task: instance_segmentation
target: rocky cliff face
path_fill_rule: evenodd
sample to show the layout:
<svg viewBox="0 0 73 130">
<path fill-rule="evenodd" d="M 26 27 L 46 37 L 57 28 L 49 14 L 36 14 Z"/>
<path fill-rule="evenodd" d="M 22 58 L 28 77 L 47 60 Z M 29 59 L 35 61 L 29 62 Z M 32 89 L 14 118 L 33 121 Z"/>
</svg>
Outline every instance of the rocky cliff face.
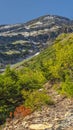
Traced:
<svg viewBox="0 0 73 130">
<path fill-rule="evenodd" d="M 6 68 L 4 67 L 8 64 L 14 64 L 27 58 L 31 56 L 32 56 L 38 52 L 39 52 L 43 49 L 48 45 L 52 44 L 52 42 L 58 35 L 62 33 L 66 33 L 73 32 L 73 21 L 70 20 L 66 18 L 58 16 L 50 15 L 45 15 L 47 16 L 40 17 L 34 20 L 30 21 L 26 23 L 21 24 L 9 25 L 0 25 L 0 68 Z"/>
</svg>

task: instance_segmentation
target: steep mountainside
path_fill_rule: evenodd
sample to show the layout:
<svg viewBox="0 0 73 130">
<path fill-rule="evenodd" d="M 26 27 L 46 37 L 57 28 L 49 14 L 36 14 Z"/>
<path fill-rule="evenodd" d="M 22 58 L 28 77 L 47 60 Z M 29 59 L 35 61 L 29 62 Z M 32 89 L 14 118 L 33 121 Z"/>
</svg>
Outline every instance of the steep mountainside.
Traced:
<svg viewBox="0 0 73 130">
<path fill-rule="evenodd" d="M 11 25 L 0 25 L 0 68 L 6 68 L 4 67 L 8 64 L 14 64 L 27 58 L 34 55 L 35 54 L 39 52 L 43 49 L 47 47 L 48 43 L 50 45 L 55 38 L 60 34 L 64 32 L 66 32 L 64 33 L 73 32 L 73 21 L 70 20 L 66 18 L 58 16 L 52 15 L 45 15 L 47 16 L 43 16 L 31 21 L 27 22 L 27 23 Z"/>
<path fill-rule="evenodd" d="M 65 34 L 65 33 L 57 37 L 54 43 L 54 44 L 43 51 L 37 56 L 27 61 L 26 61 L 19 66 L 17 66 L 18 71 L 13 69 L 10 69 L 8 66 L 7 68 L 3 75 L 1 73 L 0 78 L 0 124 L 3 124 L 6 120 L 6 124 L 3 125 L 5 126 L 2 126 L 1 130 L 73 130 L 73 33 Z"/>
</svg>

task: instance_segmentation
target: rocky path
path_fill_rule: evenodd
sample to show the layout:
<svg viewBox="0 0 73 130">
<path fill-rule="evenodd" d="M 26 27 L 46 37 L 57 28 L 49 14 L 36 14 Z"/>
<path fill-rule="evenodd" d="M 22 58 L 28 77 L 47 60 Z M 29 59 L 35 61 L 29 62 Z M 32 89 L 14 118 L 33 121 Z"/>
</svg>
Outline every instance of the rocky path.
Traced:
<svg viewBox="0 0 73 130">
<path fill-rule="evenodd" d="M 42 107 L 41 110 L 36 111 L 30 115 L 26 117 L 23 119 L 14 119 L 11 121 L 6 123 L 5 129 L 4 127 L 2 130 L 73 130 L 73 99 L 68 99 L 65 97 L 60 95 L 54 90 L 52 89 L 54 88 L 48 88 L 47 91 L 48 89 L 48 94 L 54 99 L 55 105 Z"/>
</svg>

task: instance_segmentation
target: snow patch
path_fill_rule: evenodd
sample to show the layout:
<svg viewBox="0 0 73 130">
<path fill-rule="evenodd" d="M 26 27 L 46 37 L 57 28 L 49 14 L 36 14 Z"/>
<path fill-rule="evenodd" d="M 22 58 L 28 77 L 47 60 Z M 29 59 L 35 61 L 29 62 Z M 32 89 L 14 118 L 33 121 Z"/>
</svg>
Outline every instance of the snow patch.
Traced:
<svg viewBox="0 0 73 130">
<path fill-rule="evenodd" d="M 52 16 L 48 16 L 43 19 L 45 20 L 50 20 L 51 18 L 51 20 L 55 18 Z"/>
<path fill-rule="evenodd" d="M 39 25 L 43 24 L 43 23 L 39 21 L 40 22 L 36 22 L 35 25 Z"/>
<path fill-rule="evenodd" d="M 14 24 L 16 25 L 12 24 L 12 25 L 8 25 L 1 27 L 0 28 L 1 29 L 5 29 L 14 27 L 22 25 L 20 24 Z"/>
</svg>

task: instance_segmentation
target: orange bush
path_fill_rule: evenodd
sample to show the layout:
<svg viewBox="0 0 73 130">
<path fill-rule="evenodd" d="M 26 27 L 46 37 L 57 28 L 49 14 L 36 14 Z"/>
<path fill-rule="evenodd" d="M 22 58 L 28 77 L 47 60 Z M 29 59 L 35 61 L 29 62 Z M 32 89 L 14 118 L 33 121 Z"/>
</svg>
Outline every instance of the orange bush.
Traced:
<svg viewBox="0 0 73 130">
<path fill-rule="evenodd" d="M 24 117 L 30 114 L 31 112 L 32 111 L 28 108 L 26 108 L 22 105 L 21 105 L 17 107 L 16 108 L 14 112 L 15 113 L 10 112 L 10 118 L 13 116 L 17 118 L 20 117 Z"/>
<path fill-rule="evenodd" d="M 13 117 L 13 113 L 11 111 L 9 117 L 12 118 Z"/>
</svg>

